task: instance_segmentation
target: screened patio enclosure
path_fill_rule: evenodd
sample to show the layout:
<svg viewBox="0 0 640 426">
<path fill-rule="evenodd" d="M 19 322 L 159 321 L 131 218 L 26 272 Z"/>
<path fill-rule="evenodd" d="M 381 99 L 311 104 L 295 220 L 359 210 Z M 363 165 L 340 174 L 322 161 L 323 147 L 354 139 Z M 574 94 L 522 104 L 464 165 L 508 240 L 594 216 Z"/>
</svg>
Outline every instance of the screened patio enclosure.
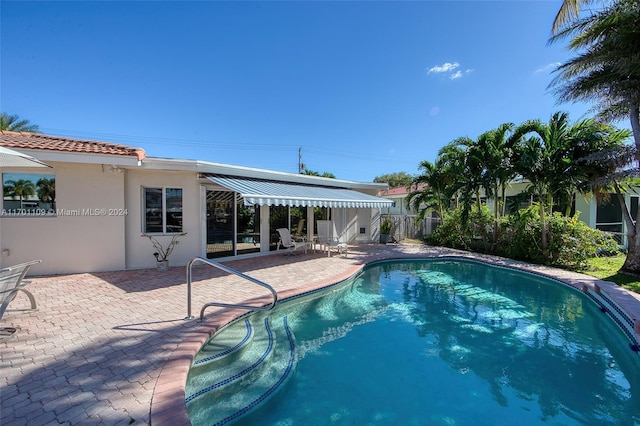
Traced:
<svg viewBox="0 0 640 426">
<path fill-rule="evenodd" d="M 342 235 L 351 234 L 351 239 L 355 240 L 359 236 L 368 235 L 371 231 L 371 209 L 385 207 L 393 202 L 391 201 L 346 188 L 302 184 L 279 181 L 244 178 L 214 175 L 204 175 L 208 180 L 216 185 L 216 190 L 206 189 L 206 254 L 208 258 L 214 258 L 277 250 L 278 238 L 277 228 L 288 228 L 292 235 L 307 238 L 310 242 L 316 233 L 315 224 L 317 220 L 326 219 L 336 220 L 337 228 Z"/>
</svg>

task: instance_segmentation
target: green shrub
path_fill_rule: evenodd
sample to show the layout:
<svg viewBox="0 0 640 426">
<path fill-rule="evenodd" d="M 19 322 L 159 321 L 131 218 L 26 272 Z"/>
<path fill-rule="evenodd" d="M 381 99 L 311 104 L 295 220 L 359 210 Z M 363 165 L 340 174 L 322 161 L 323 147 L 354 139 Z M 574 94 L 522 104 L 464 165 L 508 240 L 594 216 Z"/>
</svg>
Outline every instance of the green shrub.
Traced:
<svg viewBox="0 0 640 426">
<path fill-rule="evenodd" d="M 564 216 L 557 212 L 547 217 L 548 246 L 546 251 L 541 248 L 541 225 L 538 206 L 534 205 L 502 219 L 500 228 L 497 254 L 534 263 L 540 263 L 572 269 L 584 267 L 587 259 L 601 255 L 611 255 L 619 252 L 618 243 L 611 237 L 598 230 L 590 228 L 586 223 L 580 221 L 577 214 L 572 217 Z"/>
<path fill-rule="evenodd" d="M 466 223 L 462 219 L 462 209 L 460 208 L 450 211 L 446 214 L 441 225 L 439 225 L 433 233 L 426 237 L 426 242 L 433 245 L 444 246 L 458 249 L 488 252 L 490 248 L 493 229 L 493 216 L 489 209 L 484 205 L 480 210 L 473 208 Z"/>
<path fill-rule="evenodd" d="M 543 251 L 541 244 L 541 224 L 538 205 L 534 205 L 498 220 L 497 240 L 494 242 L 494 217 L 488 208 L 483 206 L 479 212 L 477 208 L 472 210 L 467 223 L 463 224 L 461 208 L 451 211 L 445 216 L 442 224 L 425 240 L 429 244 L 474 251 L 490 253 L 533 263 L 546 264 L 571 269 L 583 268 L 588 259 L 598 256 L 616 254 L 620 252 L 619 244 L 611 237 L 598 230 L 590 228 L 586 223 L 580 221 L 577 215 L 569 217 L 556 213 L 547 217 L 548 247 Z"/>
</svg>

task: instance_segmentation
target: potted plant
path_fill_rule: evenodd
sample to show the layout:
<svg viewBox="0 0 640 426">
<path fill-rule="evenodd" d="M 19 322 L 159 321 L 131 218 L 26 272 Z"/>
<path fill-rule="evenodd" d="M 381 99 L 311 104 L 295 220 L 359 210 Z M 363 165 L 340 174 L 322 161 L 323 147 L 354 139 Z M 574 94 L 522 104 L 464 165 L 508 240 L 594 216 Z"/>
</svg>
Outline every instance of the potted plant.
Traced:
<svg viewBox="0 0 640 426">
<path fill-rule="evenodd" d="M 145 235 L 151 242 L 156 251 L 152 254 L 156 259 L 156 264 L 157 270 L 162 271 L 167 271 L 169 267 L 169 263 L 168 258 L 170 254 L 174 251 L 176 245 L 179 243 L 178 238 L 187 234 L 186 231 L 182 233 L 174 234 L 171 239 L 167 246 L 165 247 L 154 237 L 150 235 Z"/>
<path fill-rule="evenodd" d="M 382 244 L 386 244 L 388 242 L 389 238 L 393 225 L 393 223 L 390 216 L 386 216 L 381 220 L 380 229 L 380 241 Z"/>
</svg>

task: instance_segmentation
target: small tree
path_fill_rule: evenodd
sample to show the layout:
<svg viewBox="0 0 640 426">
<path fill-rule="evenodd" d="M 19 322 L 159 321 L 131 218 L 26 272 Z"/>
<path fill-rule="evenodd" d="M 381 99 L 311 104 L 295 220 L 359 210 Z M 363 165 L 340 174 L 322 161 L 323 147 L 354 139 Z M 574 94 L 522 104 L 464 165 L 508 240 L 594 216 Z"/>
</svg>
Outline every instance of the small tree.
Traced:
<svg viewBox="0 0 640 426">
<path fill-rule="evenodd" d="M 398 172 L 396 173 L 387 174 L 375 177 L 373 181 L 377 183 L 387 183 L 391 187 L 399 187 L 403 186 L 408 187 L 412 182 L 412 176 L 405 172 Z"/>
</svg>

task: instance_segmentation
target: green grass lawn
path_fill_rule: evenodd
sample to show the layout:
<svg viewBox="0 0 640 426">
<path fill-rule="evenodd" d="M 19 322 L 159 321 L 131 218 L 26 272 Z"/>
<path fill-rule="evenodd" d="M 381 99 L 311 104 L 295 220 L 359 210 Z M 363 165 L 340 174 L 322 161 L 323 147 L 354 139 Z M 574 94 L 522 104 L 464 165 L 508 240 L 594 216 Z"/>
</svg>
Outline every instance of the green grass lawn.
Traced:
<svg viewBox="0 0 640 426">
<path fill-rule="evenodd" d="M 577 271 L 603 280 L 613 282 L 629 290 L 640 294 L 640 277 L 638 277 L 618 272 L 625 260 L 625 254 L 613 257 L 607 257 L 593 258 L 589 260 L 589 265 L 586 269 Z"/>
</svg>

